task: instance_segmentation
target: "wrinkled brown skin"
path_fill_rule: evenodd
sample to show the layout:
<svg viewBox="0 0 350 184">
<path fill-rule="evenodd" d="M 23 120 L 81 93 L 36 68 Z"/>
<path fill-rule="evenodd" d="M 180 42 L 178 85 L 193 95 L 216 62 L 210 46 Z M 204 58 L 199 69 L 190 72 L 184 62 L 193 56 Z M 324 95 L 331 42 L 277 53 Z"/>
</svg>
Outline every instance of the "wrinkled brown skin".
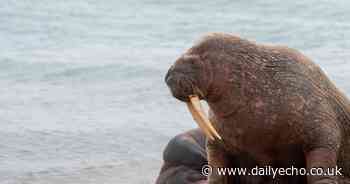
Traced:
<svg viewBox="0 0 350 184">
<path fill-rule="evenodd" d="M 261 45 L 229 34 L 213 33 L 206 36 L 181 56 L 169 70 L 166 77 L 166 82 L 174 97 L 186 102 L 189 95 L 198 95 L 207 102 L 210 108 L 210 118 L 215 128 L 223 139 L 223 146 L 215 141 L 208 143 L 208 162 L 215 167 L 230 167 L 230 158 L 240 155 L 247 155 L 257 162 L 258 166 L 287 167 L 291 166 L 311 168 L 316 167 L 328 168 L 338 166 L 343 168 L 342 172 L 345 177 L 350 177 L 350 104 L 348 99 L 337 89 L 320 68 L 309 59 L 298 51 L 286 47 Z M 330 176 L 285 177 L 281 176 L 274 180 L 283 183 L 289 183 L 294 179 L 301 183 L 315 184 L 344 182 L 349 180 Z M 209 178 L 209 184 L 226 183 L 227 178 L 213 174 Z M 263 176 L 261 183 L 272 179 Z"/>
<path fill-rule="evenodd" d="M 208 184 L 207 178 L 201 174 L 201 167 L 207 163 L 206 146 L 205 141 L 205 136 L 201 130 L 197 128 L 180 134 L 171 139 L 167 145 L 163 152 L 163 158 L 164 162 L 158 177 L 155 184 Z M 256 165 L 256 161 L 249 158 L 244 155 L 240 155 L 239 157 L 233 158 L 231 156 L 231 164 L 237 167 L 245 168 L 252 167 Z M 246 183 L 255 184 L 261 183 L 261 178 L 249 176 L 231 176 L 231 183 Z M 287 182 L 282 183 L 294 183 L 299 184 L 295 178 L 288 178 L 291 179 Z M 271 180 L 270 181 L 266 180 L 265 183 L 277 183 Z"/>
<path fill-rule="evenodd" d="M 206 140 L 205 136 L 201 130 L 197 128 L 180 134 L 171 139 L 167 145 L 163 152 L 163 164 L 161 170 L 155 184 L 208 184 L 207 177 L 203 175 L 201 169 L 204 165 L 208 164 L 207 160 L 206 147 Z M 256 162 L 242 155 L 240 158 L 231 158 L 231 164 L 236 166 L 243 167 L 250 167 L 255 166 Z M 259 183 L 259 180 L 255 180 L 256 178 L 252 177 L 240 176 L 230 177 L 231 181 L 235 183 L 248 183 L 247 181 L 252 184 L 255 183 Z"/>
<path fill-rule="evenodd" d="M 163 160 L 164 162 L 158 177 L 155 184 L 207 184 L 207 177 L 201 174 L 201 169 L 203 165 L 207 164 L 207 158 L 206 151 L 205 147 L 206 141 L 204 134 L 198 129 L 194 129 L 178 135 L 171 139 L 167 145 L 163 152 Z"/>
</svg>

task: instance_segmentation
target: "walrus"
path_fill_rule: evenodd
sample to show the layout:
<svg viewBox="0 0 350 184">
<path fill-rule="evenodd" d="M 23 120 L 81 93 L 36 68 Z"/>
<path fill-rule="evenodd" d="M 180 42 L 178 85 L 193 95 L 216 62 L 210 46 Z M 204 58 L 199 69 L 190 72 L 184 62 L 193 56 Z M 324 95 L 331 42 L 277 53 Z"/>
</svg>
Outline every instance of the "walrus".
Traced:
<svg viewBox="0 0 350 184">
<path fill-rule="evenodd" d="M 209 106 L 209 118 L 222 140 L 208 140 L 207 145 L 208 162 L 215 169 L 221 167 L 234 167 L 231 161 L 243 157 L 248 157 L 261 167 L 268 166 L 275 168 L 287 168 L 293 166 L 299 168 L 306 168 L 309 172 L 312 167 L 325 169 L 341 167 L 342 176 L 329 175 L 287 176 L 278 176 L 272 180 L 281 183 L 307 183 L 311 184 L 332 183 L 349 183 L 350 167 L 350 103 L 346 97 L 330 80 L 320 68 L 307 57 L 298 51 L 287 47 L 258 44 L 254 42 L 230 34 L 220 33 L 212 33 L 205 36 L 179 58 L 170 68 L 166 75 L 165 80 L 173 96 L 181 101 L 188 102 L 193 95 L 198 96 L 201 100 L 205 100 Z M 229 183 L 229 178 L 214 172 L 209 177 L 209 183 Z M 271 176 L 261 176 L 258 183 L 272 182 Z"/>
<path fill-rule="evenodd" d="M 208 163 L 205 145 L 206 143 L 206 138 L 200 129 L 193 129 L 177 135 L 170 140 L 163 152 L 163 164 L 160 171 L 159 175 L 156 181 L 156 184 L 207 184 L 207 177 L 201 173 L 201 168 Z"/>
<path fill-rule="evenodd" d="M 206 136 L 201 130 L 197 128 L 182 133 L 177 135 L 170 140 L 166 146 L 163 152 L 163 164 L 160 171 L 155 183 L 158 184 L 208 184 L 207 177 L 206 175 L 203 175 L 202 168 L 208 164 L 206 150 Z M 255 162 L 246 158 L 242 157 L 237 160 L 231 160 L 234 162 L 233 165 L 241 167 L 246 167 Z M 243 181 L 251 180 L 249 183 L 258 183 L 253 181 L 251 177 L 237 175 L 231 177 L 232 182 L 237 183 L 248 183 Z"/>
<path fill-rule="evenodd" d="M 207 164 L 206 145 L 206 136 L 201 129 L 197 128 L 179 134 L 172 138 L 168 143 L 163 151 L 163 164 L 156 180 L 156 184 L 208 184 L 207 176 L 202 174 L 202 168 Z M 259 183 L 259 180 L 256 180 L 250 176 L 232 175 L 232 183 Z M 233 164 L 238 167 L 249 167 L 254 161 L 244 157 L 238 158 Z M 292 181 L 287 182 L 292 184 Z"/>
</svg>

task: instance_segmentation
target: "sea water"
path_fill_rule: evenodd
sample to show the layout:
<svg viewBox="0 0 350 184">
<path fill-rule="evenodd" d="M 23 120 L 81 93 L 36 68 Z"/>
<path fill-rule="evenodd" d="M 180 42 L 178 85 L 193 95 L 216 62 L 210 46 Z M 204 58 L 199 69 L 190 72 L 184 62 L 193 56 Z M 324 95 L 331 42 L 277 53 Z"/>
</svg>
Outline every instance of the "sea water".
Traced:
<svg viewBox="0 0 350 184">
<path fill-rule="evenodd" d="M 162 150 L 170 138 L 181 132 L 196 127 L 185 105 L 172 97 L 164 81 L 164 76 L 171 64 L 202 35 L 209 32 L 225 32 L 234 33 L 258 42 L 287 45 L 300 50 L 319 64 L 344 93 L 350 94 L 350 1 L 344 0 L 333 1 L 327 0 L 292 1 L 266 0 L 219 0 L 215 1 L 203 0 L 107 0 L 103 1 L 91 0 L 58 1 L 54 0 L 3 0 L 0 5 L 0 184 L 106 184 L 119 183 L 132 184 L 153 183 L 159 171 L 162 160 Z"/>
</svg>

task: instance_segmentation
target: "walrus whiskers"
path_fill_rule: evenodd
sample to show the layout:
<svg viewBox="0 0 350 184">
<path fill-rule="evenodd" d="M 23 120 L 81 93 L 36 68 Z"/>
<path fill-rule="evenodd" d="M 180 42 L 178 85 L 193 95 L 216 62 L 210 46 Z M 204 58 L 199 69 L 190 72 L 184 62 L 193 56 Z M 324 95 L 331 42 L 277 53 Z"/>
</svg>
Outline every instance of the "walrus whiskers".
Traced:
<svg viewBox="0 0 350 184">
<path fill-rule="evenodd" d="M 208 118 L 206 116 L 201 106 L 198 96 L 192 95 L 194 96 L 189 96 L 189 101 L 187 104 L 188 107 L 190 112 L 191 112 L 193 118 L 198 125 L 202 130 L 207 137 L 212 140 L 219 139 L 217 140 L 222 140 L 221 136 L 219 135 L 212 125 L 212 124 Z"/>
</svg>

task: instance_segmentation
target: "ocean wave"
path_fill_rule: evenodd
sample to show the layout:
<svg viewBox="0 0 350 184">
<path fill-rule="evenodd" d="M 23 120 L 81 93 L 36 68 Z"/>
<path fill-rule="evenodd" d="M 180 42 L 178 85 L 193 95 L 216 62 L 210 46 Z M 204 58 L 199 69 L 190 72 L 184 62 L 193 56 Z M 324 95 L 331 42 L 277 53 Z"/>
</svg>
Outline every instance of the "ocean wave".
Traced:
<svg viewBox="0 0 350 184">
<path fill-rule="evenodd" d="M 110 81 L 131 80 L 140 78 L 144 78 L 144 76 L 151 77 L 149 78 L 160 76 L 158 75 L 165 72 L 155 68 L 142 65 L 112 64 L 98 65 L 79 64 L 75 64 L 49 63 L 30 63 L 7 60 L 0 60 L 0 72 L 1 80 L 26 81 L 24 82 L 33 81 L 47 82 L 54 81 L 101 81 L 106 80 Z"/>
</svg>

